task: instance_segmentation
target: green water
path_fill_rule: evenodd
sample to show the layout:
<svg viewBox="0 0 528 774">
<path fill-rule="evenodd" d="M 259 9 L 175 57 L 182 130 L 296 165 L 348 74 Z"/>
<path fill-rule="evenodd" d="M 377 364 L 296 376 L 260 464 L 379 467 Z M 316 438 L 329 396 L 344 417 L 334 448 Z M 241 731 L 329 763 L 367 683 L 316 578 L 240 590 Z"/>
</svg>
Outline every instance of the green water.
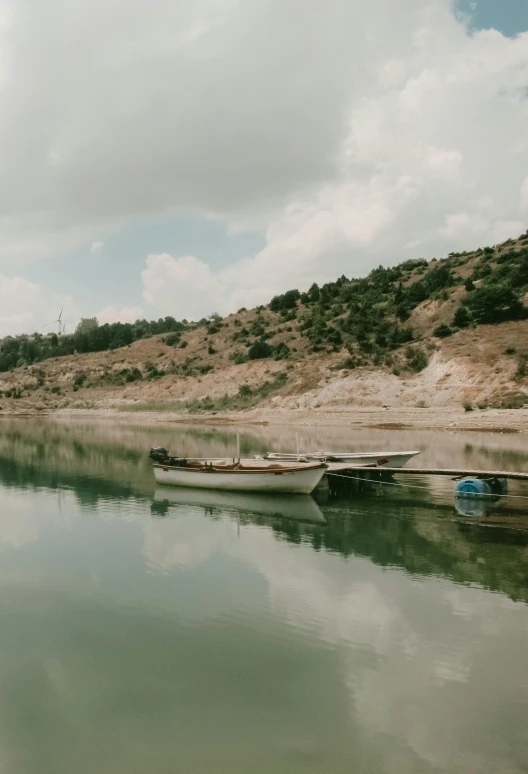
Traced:
<svg viewBox="0 0 528 774">
<path fill-rule="evenodd" d="M 465 518 L 453 507 L 452 482 L 409 478 L 403 487 L 378 487 L 345 500 L 321 502 L 193 493 L 177 490 L 157 491 L 145 453 L 151 444 L 162 443 L 186 454 L 233 454 L 237 438 L 228 428 L 144 429 L 110 424 L 56 424 L 29 420 L 0 424 L 0 772 L 4 774 L 267 773 L 318 772 L 512 774 L 528 771 L 528 516 L 521 486 L 511 490 L 514 496 L 480 517 Z M 522 437 L 356 432 L 329 430 L 301 430 L 300 446 L 368 449 L 418 448 L 424 463 L 528 469 Z M 244 453 L 257 453 L 269 448 L 295 449 L 297 431 L 286 428 L 248 428 L 241 434 Z"/>
</svg>

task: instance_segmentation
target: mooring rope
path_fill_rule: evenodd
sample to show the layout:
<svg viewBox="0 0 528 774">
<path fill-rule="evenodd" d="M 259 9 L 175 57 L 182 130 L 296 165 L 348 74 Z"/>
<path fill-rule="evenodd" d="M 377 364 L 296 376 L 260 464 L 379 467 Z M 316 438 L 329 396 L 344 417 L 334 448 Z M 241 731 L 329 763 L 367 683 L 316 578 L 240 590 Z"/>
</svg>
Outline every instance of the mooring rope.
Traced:
<svg viewBox="0 0 528 774">
<path fill-rule="evenodd" d="M 326 475 L 349 480 L 354 480 L 372 484 L 382 484 L 392 486 L 397 486 L 407 488 L 418 489 L 424 491 L 431 492 L 429 487 L 420 486 L 398 482 L 361 478 L 354 475 L 348 476 L 329 471 Z M 516 499 L 528 500 L 528 495 L 521 495 L 484 493 L 477 493 L 473 494 L 469 493 L 459 493 L 458 497 L 467 497 L 471 499 L 475 497 L 481 498 L 488 497 L 497 498 L 506 497 Z M 401 474 L 404 474 L 403 469 Z"/>
</svg>

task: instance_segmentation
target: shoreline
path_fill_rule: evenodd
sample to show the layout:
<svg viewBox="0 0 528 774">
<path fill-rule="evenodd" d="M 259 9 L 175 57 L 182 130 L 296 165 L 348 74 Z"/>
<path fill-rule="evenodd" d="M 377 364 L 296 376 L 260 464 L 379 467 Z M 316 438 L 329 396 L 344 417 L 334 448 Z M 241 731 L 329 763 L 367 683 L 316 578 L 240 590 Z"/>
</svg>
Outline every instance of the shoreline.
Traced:
<svg viewBox="0 0 528 774">
<path fill-rule="evenodd" d="M 28 409 L 0 413 L 0 420 L 19 419 L 85 420 L 107 421 L 148 426 L 160 424 L 203 425 L 283 425 L 305 427 L 335 427 L 368 428 L 382 430 L 441 430 L 462 432 L 491 432 L 513 434 L 528 432 L 528 409 L 487 409 L 468 412 L 458 409 L 436 408 L 347 407 L 319 410 L 263 408 L 229 412 L 190 414 L 175 412 L 159 412 L 123 411 L 113 407 L 96 407 L 91 409 L 56 409 L 48 411 L 39 411 Z"/>
</svg>

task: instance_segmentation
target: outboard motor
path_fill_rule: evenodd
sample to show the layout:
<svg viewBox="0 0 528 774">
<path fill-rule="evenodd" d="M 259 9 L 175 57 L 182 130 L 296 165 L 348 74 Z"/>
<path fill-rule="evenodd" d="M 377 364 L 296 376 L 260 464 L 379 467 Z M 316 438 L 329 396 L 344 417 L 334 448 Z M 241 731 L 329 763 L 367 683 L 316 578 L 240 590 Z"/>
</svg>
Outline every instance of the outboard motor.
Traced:
<svg viewBox="0 0 528 774">
<path fill-rule="evenodd" d="M 152 447 L 149 453 L 149 457 L 155 462 L 160 464 L 168 462 L 169 453 L 165 448 L 161 447 Z"/>
<path fill-rule="evenodd" d="M 188 463 L 186 458 L 177 457 L 171 456 L 167 450 L 163 447 L 152 447 L 149 453 L 149 456 L 155 463 L 172 467 L 186 467 Z"/>
</svg>

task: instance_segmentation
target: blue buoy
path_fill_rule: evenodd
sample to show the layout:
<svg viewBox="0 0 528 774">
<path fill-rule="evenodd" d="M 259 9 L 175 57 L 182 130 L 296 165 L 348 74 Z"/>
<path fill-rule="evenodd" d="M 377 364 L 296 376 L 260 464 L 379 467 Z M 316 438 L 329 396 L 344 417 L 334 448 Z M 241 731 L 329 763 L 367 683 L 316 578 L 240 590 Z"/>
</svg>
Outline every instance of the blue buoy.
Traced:
<svg viewBox="0 0 528 774">
<path fill-rule="evenodd" d="M 477 478 L 465 478 L 457 482 L 455 489 L 455 496 L 474 497 L 485 497 L 491 495 L 492 491 L 490 486 L 487 482 Z"/>
</svg>

